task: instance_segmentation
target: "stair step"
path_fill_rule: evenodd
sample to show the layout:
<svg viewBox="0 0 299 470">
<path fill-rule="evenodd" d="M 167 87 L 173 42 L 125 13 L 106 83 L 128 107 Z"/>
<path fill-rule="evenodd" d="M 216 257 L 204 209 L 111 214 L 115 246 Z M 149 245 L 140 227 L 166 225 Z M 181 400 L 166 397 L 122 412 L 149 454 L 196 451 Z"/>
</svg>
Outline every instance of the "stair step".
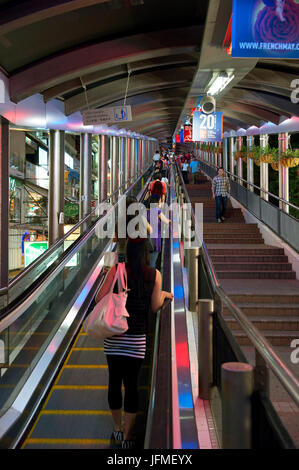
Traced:
<svg viewBox="0 0 299 470">
<path fill-rule="evenodd" d="M 214 266 L 217 272 L 220 271 L 224 271 L 231 270 L 236 271 L 238 270 L 246 272 L 247 271 L 292 271 L 292 265 L 289 263 L 261 263 L 263 264 L 256 263 L 252 263 L 248 262 L 245 264 L 239 263 L 235 263 L 231 261 L 226 263 L 214 263 Z"/>
<path fill-rule="evenodd" d="M 264 318 L 257 316 L 251 316 L 247 318 L 254 324 L 254 326 L 260 330 L 267 331 L 277 331 L 281 332 L 286 331 L 298 331 L 299 327 L 299 317 L 285 316 L 287 317 L 279 317 L 271 316 Z M 235 331 L 240 330 L 240 326 L 236 319 L 230 316 L 225 316 L 225 319 L 230 328 Z"/>
<path fill-rule="evenodd" d="M 204 236 L 204 240 L 206 244 L 231 244 L 232 242 L 232 238 L 205 238 Z M 247 239 L 243 238 L 237 238 L 233 240 L 238 244 L 260 244 L 264 241 L 263 240 L 262 238 L 251 238 Z"/>
<path fill-rule="evenodd" d="M 298 332 L 294 331 L 285 331 L 281 332 L 273 331 L 261 330 L 261 334 L 274 346 L 290 346 L 292 340 L 298 338 Z M 233 333 L 239 345 L 247 346 L 252 345 L 251 341 L 247 337 L 245 333 L 240 331 L 234 331 Z"/>
<path fill-rule="evenodd" d="M 213 255 L 211 257 L 213 264 L 230 262 L 233 263 L 237 262 L 242 263 L 252 263 L 256 262 L 260 263 L 264 262 L 266 263 L 270 262 L 283 263 L 288 263 L 288 257 L 284 255 L 253 255 L 249 256 L 237 255 L 238 256 Z"/>
<path fill-rule="evenodd" d="M 259 317 L 257 316 L 272 317 L 277 316 L 290 317 L 299 316 L 299 303 L 276 303 L 270 304 L 272 303 L 237 303 L 238 307 L 242 310 L 242 312 L 251 317 L 254 316 Z M 223 316 L 231 315 L 229 308 L 223 307 Z M 288 298 L 285 300 L 289 300 Z"/>
<path fill-rule="evenodd" d="M 246 238 L 250 239 L 254 238 L 258 238 L 262 239 L 260 232 L 256 232 L 252 233 L 248 232 L 249 233 L 237 233 L 217 232 L 213 232 L 205 233 L 205 230 L 204 233 L 204 238 L 210 239 L 209 238 L 223 237 L 225 238 L 230 237 L 231 239 Z"/>
<path fill-rule="evenodd" d="M 224 256 L 237 255 L 282 255 L 284 254 L 284 250 L 279 248 L 275 248 L 271 249 L 267 248 L 255 248 L 257 247 L 243 249 L 224 248 L 216 248 L 212 247 L 214 248 L 209 248 L 209 254 L 210 256 L 217 255 L 226 255 Z"/>
<path fill-rule="evenodd" d="M 217 271 L 217 277 L 220 279 L 296 279 L 296 274 L 292 271 L 260 271 L 232 270 L 230 271 Z"/>
<path fill-rule="evenodd" d="M 231 300 L 242 308 L 248 308 L 252 307 L 256 308 L 260 307 L 270 308 L 273 304 L 277 305 L 282 308 L 289 305 L 295 305 L 299 306 L 299 295 L 279 294 L 261 294 L 252 294 L 228 294 Z"/>
</svg>

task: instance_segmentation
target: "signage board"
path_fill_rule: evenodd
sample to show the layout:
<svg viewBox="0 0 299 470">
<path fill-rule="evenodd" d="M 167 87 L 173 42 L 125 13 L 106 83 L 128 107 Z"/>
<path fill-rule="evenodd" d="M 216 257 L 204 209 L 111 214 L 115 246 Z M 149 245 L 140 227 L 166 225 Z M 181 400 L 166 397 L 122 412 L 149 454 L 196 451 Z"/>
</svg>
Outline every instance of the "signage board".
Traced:
<svg viewBox="0 0 299 470">
<path fill-rule="evenodd" d="M 25 267 L 26 267 L 30 264 L 37 258 L 45 251 L 47 250 L 48 246 L 48 242 L 46 241 L 37 241 L 33 242 L 24 242 L 24 259 Z"/>
<path fill-rule="evenodd" d="M 193 141 L 208 142 L 218 142 L 222 140 L 223 134 L 223 112 L 218 112 L 207 114 L 197 111 L 193 112 Z"/>
<path fill-rule="evenodd" d="M 298 0 L 233 0 L 232 31 L 232 57 L 273 58 L 283 58 L 299 59 L 299 4 Z"/>
<path fill-rule="evenodd" d="M 131 106 L 119 106 L 115 107 L 110 107 L 98 109 L 93 109 L 82 111 L 83 126 L 98 125 L 110 123 L 119 122 L 132 121 L 132 115 Z"/>
<path fill-rule="evenodd" d="M 193 142 L 192 137 L 192 125 L 184 125 L 184 142 Z"/>
</svg>

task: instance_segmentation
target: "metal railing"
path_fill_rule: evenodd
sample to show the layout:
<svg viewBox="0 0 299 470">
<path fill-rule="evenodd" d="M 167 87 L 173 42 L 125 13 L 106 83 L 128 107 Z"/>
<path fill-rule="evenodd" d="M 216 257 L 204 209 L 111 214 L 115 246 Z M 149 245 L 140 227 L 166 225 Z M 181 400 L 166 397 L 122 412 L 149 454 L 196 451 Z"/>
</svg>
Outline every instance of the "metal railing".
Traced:
<svg viewBox="0 0 299 470">
<path fill-rule="evenodd" d="M 266 225 L 293 248 L 299 252 L 299 239 L 298 235 L 299 229 L 299 207 L 248 181 L 239 176 L 228 171 L 224 170 L 230 179 L 231 191 L 231 195 L 243 205 L 256 217 Z M 261 194 L 265 194 L 274 199 L 279 203 L 286 205 L 298 211 L 298 218 L 294 217 L 278 206 L 273 204 L 249 189 L 248 187 L 258 190 Z M 217 165 L 199 158 L 201 167 L 210 178 L 216 176 L 218 169 Z M 234 180 L 244 183 L 244 185 L 238 183 Z"/>
<path fill-rule="evenodd" d="M 209 298 L 214 300 L 214 323 L 223 324 L 222 313 L 224 307 L 226 307 L 236 320 L 254 347 L 257 360 L 260 369 L 265 374 L 268 366 L 297 405 L 299 407 L 299 381 L 277 354 L 271 345 L 255 326 L 250 322 L 242 310 L 235 304 L 221 287 L 205 243 L 203 235 L 200 231 L 198 221 L 196 221 L 195 214 L 180 170 L 177 166 L 178 177 L 177 186 L 177 192 L 179 192 L 181 187 L 184 199 L 190 204 L 193 224 L 200 248 L 195 255 L 190 257 L 194 262 L 199 263 L 199 280 L 194 280 L 195 284 L 199 283 L 199 298 Z M 292 446 L 291 440 L 279 419 L 277 414 L 273 408 L 271 410 L 273 416 L 272 421 L 276 421 L 278 429 L 275 435 L 282 433 L 285 438 L 280 441 L 280 445 Z M 238 360 L 245 360 L 245 357 L 231 333 L 226 333 L 226 337 L 231 349 L 231 354 Z M 263 397 L 269 409 L 271 405 L 267 397 Z M 257 378 L 260 387 L 266 389 L 261 383 Z M 214 343 L 214 351 L 218 346 Z M 214 365 L 214 374 L 215 372 L 215 363 Z"/>
<path fill-rule="evenodd" d="M 6 341 L 9 355 L 7 363 L 0 364 L 4 373 L 1 381 L 10 379 L 10 375 L 14 373 L 14 368 L 10 365 L 16 361 L 22 362 L 22 371 L 14 380 L 14 387 L 1 387 L 0 402 L 0 439 L 9 439 L 0 441 L 0 447 L 14 447 L 24 429 L 29 424 L 32 414 L 36 412 L 65 356 L 69 346 L 73 340 L 79 329 L 97 288 L 98 278 L 101 272 L 104 252 L 110 247 L 111 240 L 108 236 L 101 241 L 97 229 L 99 225 L 105 226 L 113 207 L 85 234 L 71 246 L 69 250 L 62 255 L 58 263 L 53 265 L 43 274 L 41 282 L 29 296 L 12 311 L 10 307 L 0 321 L 0 337 Z M 139 178 L 133 187 L 135 196 L 139 199 L 147 188 L 150 177 L 142 182 Z M 65 270 L 66 264 L 76 253 L 78 254 L 77 265 Z M 32 335 L 39 339 L 34 348 L 27 348 Z M 43 334 L 38 334 L 40 327 Z M 45 321 L 47 334 L 44 331 Z M 24 354 L 27 359 L 22 361 Z"/>
<path fill-rule="evenodd" d="M 50 265 L 56 261 L 57 257 L 62 255 L 65 251 L 69 251 L 71 247 L 64 248 L 64 242 L 73 234 L 84 227 L 89 227 L 103 217 L 97 215 L 100 206 L 96 206 L 92 211 L 72 227 L 63 237 L 58 240 L 12 280 L 7 287 L 0 289 L 0 300 L 2 296 L 2 301 L 0 304 L 0 311 L 29 287 L 30 283 L 36 280 Z M 124 184 L 119 187 L 103 201 L 100 204 L 113 202 L 114 197 L 119 196 L 121 191 L 126 188 L 128 189 L 122 194 L 128 194 L 135 185 L 139 183 L 146 173 L 151 172 L 152 165 L 149 165 L 143 174 L 141 170 L 137 175 L 138 177 L 136 181 L 136 175 L 128 179 Z M 133 179 L 134 183 L 128 186 Z M 6 295 L 6 303 L 3 298 Z M 81 237 L 79 234 L 77 240 Z"/>
</svg>

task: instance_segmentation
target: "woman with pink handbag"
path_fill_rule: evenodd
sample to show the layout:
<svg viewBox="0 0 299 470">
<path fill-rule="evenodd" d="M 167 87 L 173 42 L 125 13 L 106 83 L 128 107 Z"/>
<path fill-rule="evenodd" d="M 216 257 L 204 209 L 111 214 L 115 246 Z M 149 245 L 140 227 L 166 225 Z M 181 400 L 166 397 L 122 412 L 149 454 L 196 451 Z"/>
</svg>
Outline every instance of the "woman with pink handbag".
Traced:
<svg viewBox="0 0 299 470">
<path fill-rule="evenodd" d="M 114 422 L 113 439 L 122 442 L 122 448 L 135 448 L 135 441 L 133 431 L 136 416 L 138 409 L 138 378 L 146 350 L 147 317 L 150 310 L 155 313 L 161 308 L 166 298 L 173 299 L 173 294 L 161 290 L 162 280 L 160 272 L 149 266 L 149 254 L 146 239 L 128 239 L 127 246 L 127 261 L 126 265 L 128 289 L 126 308 L 129 315 L 127 319 L 128 329 L 125 333 L 106 338 L 104 342 L 104 349 L 107 359 L 109 374 L 108 401 Z M 97 303 L 109 292 L 118 267 L 114 266 L 110 270 L 96 298 Z M 125 389 L 124 402 L 124 429 L 122 429 L 122 383 Z"/>
</svg>

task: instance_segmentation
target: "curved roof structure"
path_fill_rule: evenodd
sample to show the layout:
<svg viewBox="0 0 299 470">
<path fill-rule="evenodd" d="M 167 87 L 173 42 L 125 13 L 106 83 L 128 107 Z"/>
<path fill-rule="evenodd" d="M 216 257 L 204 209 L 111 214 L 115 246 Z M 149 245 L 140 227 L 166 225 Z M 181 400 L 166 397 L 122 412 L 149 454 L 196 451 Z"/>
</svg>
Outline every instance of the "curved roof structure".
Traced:
<svg viewBox="0 0 299 470">
<path fill-rule="evenodd" d="M 71 116 L 86 109 L 104 107 L 126 103 L 132 106 L 133 121 L 122 126 L 130 131 L 161 139 L 170 139 L 190 115 L 191 109 L 196 106 L 199 97 L 207 92 L 212 78 L 220 71 L 234 71 L 235 78 L 217 99 L 217 109 L 224 111 L 224 131 L 255 126 L 259 127 L 267 121 L 276 124 L 298 114 L 298 106 L 290 101 L 291 82 L 298 77 L 298 60 L 279 60 L 235 59 L 228 55 L 223 45 L 232 12 L 232 0 L 190 0 L 184 3 L 179 0 L 32 0 L 0 0 L 0 70 L 8 77 L 10 101 L 20 103 L 33 95 L 40 94 L 45 104 L 57 99 L 63 106 L 64 116 Z"/>
</svg>

